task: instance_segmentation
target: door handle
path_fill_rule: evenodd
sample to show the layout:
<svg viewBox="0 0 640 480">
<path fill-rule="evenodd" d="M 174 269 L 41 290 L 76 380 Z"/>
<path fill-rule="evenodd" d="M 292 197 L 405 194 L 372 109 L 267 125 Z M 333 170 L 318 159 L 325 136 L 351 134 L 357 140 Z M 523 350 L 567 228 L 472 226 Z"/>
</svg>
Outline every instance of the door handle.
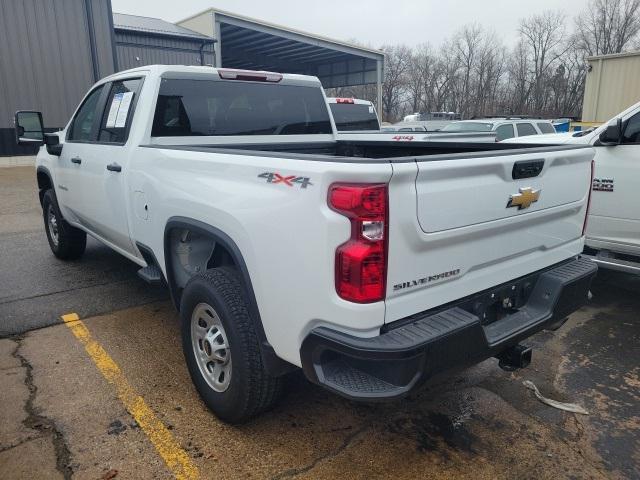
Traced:
<svg viewBox="0 0 640 480">
<path fill-rule="evenodd" d="M 115 163 L 113 163 L 108 165 L 107 164 L 106 168 L 108 171 L 117 172 L 121 172 L 122 168 L 119 164 Z"/>
<path fill-rule="evenodd" d="M 70 161 L 75 164 L 80 164 L 82 163 L 82 159 L 79 157 L 72 157 Z"/>
</svg>

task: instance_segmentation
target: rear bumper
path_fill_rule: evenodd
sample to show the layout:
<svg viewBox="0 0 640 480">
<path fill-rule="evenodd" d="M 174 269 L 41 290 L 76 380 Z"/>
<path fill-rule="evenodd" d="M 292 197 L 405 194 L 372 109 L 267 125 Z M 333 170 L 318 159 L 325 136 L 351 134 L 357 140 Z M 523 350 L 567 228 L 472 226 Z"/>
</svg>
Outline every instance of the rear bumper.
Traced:
<svg viewBox="0 0 640 480">
<path fill-rule="evenodd" d="M 564 319 L 586 302 L 591 281 L 597 271 L 597 266 L 591 260 L 580 257 L 488 290 L 448 305 L 444 309 L 432 310 L 395 322 L 380 336 L 369 338 L 359 338 L 324 327 L 313 329 L 303 342 L 301 349 L 302 366 L 306 376 L 312 381 L 348 398 L 359 400 L 383 400 L 397 398 L 407 393 L 422 380 L 452 368 L 472 364 L 497 355 L 535 333 Z M 493 317 L 487 314 L 493 306 L 487 306 L 486 299 L 493 299 L 497 302 L 510 301 L 509 292 L 520 292 L 520 305 Z"/>
</svg>

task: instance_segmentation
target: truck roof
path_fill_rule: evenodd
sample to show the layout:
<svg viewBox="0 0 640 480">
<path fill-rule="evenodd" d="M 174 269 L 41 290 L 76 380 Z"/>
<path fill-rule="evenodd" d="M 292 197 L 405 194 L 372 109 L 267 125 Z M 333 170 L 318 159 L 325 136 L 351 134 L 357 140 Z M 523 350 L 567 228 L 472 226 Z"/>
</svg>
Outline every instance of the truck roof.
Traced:
<svg viewBox="0 0 640 480">
<path fill-rule="evenodd" d="M 102 79 L 98 83 L 105 82 L 131 75 L 137 73 L 151 74 L 157 76 L 163 76 L 167 74 L 191 74 L 198 77 L 210 75 L 215 79 L 221 78 L 219 72 L 226 72 L 230 74 L 234 72 L 241 73 L 253 74 L 276 75 L 281 77 L 278 83 L 315 86 L 321 87 L 320 80 L 314 76 L 274 72 L 250 70 L 243 70 L 227 68 L 219 68 L 207 66 L 160 65 L 159 64 L 138 67 L 118 72 Z"/>
</svg>

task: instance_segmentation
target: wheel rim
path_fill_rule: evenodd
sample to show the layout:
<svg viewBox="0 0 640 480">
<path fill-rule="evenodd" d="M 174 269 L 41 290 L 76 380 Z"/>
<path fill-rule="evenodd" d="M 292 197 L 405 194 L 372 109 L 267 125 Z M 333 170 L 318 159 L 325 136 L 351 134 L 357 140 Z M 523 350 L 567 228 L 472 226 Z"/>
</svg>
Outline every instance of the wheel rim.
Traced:
<svg viewBox="0 0 640 480">
<path fill-rule="evenodd" d="M 58 246 L 59 240 L 59 229 L 58 220 L 52 205 L 50 203 L 47 210 L 47 224 L 51 240 L 55 246 Z"/>
<path fill-rule="evenodd" d="M 226 391 L 229 386 L 232 372 L 231 355 L 227 336 L 219 316 L 215 310 L 207 303 L 200 303 L 194 308 L 191 319 L 191 330 L 192 348 L 199 370 L 209 386 L 215 391 L 220 393 Z"/>
</svg>

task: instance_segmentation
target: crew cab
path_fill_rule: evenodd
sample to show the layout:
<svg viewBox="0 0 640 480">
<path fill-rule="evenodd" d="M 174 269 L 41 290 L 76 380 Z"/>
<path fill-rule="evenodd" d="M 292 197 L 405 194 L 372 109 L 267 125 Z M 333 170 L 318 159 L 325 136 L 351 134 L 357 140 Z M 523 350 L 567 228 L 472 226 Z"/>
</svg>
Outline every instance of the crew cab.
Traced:
<svg viewBox="0 0 640 480">
<path fill-rule="evenodd" d="M 595 167 L 591 198 L 591 206 L 586 233 L 586 253 L 601 267 L 640 275 L 640 206 L 637 195 L 637 189 L 640 182 L 640 166 L 637 161 L 640 156 L 640 103 L 637 103 L 597 128 L 586 131 L 545 135 L 516 140 L 517 142 L 550 145 L 586 145 L 595 147 Z"/>
<path fill-rule="evenodd" d="M 91 88 L 62 132 L 44 134 L 39 112 L 16 113 L 17 141 L 45 143 L 37 155 L 36 170 L 46 235 L 53 254 L 64 260 L 81 258 L 89 234 L 138 265 L 144 281 L 166 284 L 181 318 L 182 345 L 188 369 L 199 394 L 212 411 L 227 422 L 239 423 L 273 406 L 281 391 L 283 374 L 301 367 L 308 379 L 338 394 L 357 400 L 388 400 L 401 397 L 434 374 L 496 356 L 504 369 L 524 367 L 532 354 L 521 342 L 541 329 L 556 328 L 585 301 L 597 266 L 582 257 L 593 151 L 589 146 L 526 147 L 496 143 L 391 141 L 373 136 L 348 141 L 338 135 L 319 79 L 310 76 L 212 68 L 157 65 L 128 70 L 103 79 Z"/>
</svg>

